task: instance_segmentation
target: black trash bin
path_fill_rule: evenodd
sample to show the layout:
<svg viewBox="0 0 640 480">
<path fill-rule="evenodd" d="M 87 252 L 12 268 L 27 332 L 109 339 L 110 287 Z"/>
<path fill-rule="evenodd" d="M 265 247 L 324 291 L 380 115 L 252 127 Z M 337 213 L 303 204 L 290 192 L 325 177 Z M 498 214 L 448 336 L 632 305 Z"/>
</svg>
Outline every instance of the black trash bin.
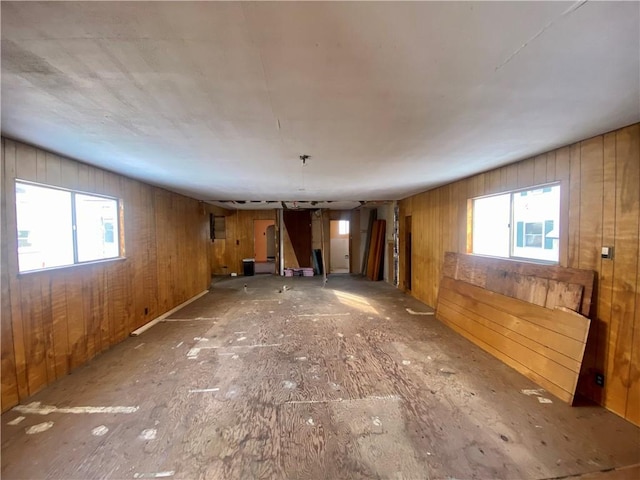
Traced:
<svg viewBox="0 0 640 480">
<path fill-rule="evenodd" d="M 243 272 L 244 276 L 254 276 L 255 272 L 255 260 L 252 258 L 245 258 L 247 259 L 243 259 Z"/>
</svg>

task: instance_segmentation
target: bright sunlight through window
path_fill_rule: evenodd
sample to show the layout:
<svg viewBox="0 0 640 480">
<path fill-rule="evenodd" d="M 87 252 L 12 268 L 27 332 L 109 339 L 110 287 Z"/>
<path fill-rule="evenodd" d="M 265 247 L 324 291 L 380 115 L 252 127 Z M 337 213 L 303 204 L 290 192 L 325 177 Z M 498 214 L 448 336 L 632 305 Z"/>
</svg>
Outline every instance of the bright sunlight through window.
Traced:
<svg viewBox="0 0 640 480">
<path fill-rule="evenodd" d="M 118 200 L 113 198 L 97 196 L 21 182 L 16 182 L 16 203 L 19 271 L 24 272 L 118 257 L 120 254 Z"/>
<path fill-rule="evenodd" d="M 559 256 L 559 223 L 560 201 L 560 185 L 556 184 L 527 190 L 473 199 L 472 252 L 476 254 L 505 257 L 509 257 L 558 262 Z"/>
</svg>

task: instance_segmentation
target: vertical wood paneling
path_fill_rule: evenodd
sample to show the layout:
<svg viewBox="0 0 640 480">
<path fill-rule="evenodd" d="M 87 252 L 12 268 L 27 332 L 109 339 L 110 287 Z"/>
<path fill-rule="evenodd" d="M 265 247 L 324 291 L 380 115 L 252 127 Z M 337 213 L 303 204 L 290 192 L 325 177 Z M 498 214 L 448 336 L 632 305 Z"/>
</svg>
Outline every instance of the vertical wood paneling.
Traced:
<svg viewBox="0 0 640 480">
<path fill-rule="evenodd" d="M 15 363 L 18 394 L 19 398 L 26 398 L 29 394 L 25 346 L 25 333 L 21 304 L 22 293 L 20 282 L 13 282 L 13 276 L 18 270 L 17 245 L 17 236 L 12 232 L 16 231 L 15 190 L 14 179 L 18 178 L 16 166 L 17 160 L 17 142 L 5 139 L 4 146 L 5 152 L 4 159 L 5 163 L 4 196 L 6 203 L 6 224 L 3 229 L 7 234 L 8 253 L 7 258 L 7 275 L 9 279 L 10 316 L 1 318 L 3 322 L 11 321 L 14 343 Z M 3 403 L 3 410 L 6 408 Z"/>
<path fill-rule="evenodd" d="M 45 353 L 44 338 L 42 324 L 42 317 L 41 278 L 32 276 L 25 280 L 25 285 L 23 285 L 23 296 L 21 298 L 25 337 L 25 350 L 27 361 L 27 377 L 29 394 L 32 395 L 45 385 L 47 384 L 47 373 L 45 359 Z"/>
<path fill-rule="evenodd" d="M 553 182 L 557 180 L 556 171 L 556 151 L 552 151 L 547 154 L 546 169 L 546 182 Z"/>
<path fill-rule="evenodd" d="M 97 294 L 102 307 L 100 310 L 101 314 L 99 330 L 100 334 L 100 339 L 101 351 L 106 350 L 112 344 L 110 322 L 110 311 L 108 291 L 108 279 L 110 275 L 109 269 L 105 268 L 103 269 L 99 269 L 95 279 L 96 283 L 93 285 L 92 292 L 94 296 Z"/>
<path fill-rule="evenodd" d="M 518 175 L 519 163 L 515 163 L 504 167 L 506 170 L 506 179 L 505 190 L 510 190 L 518 188 Z"/>
<path fill-rule="evenodd" d="M 580 143 L 580 199 L 578 243 L 579 254 L 577 268 L 594 270 L 598 269 L 600 261 L 600 249 L 602 232 L 603 188 L 603 137 L 599 136 Z"/>
<path fill-rule="evenodd" d="M 83 282 L 79 275 L 74 275 L 65 271 L 66 283 L 67 327 L 70 369 L 74 369 L 83 364 L 87 360 L 85 319 L 83 310 L 82 295 L 82 290 Z M 83 269 L 86 267 L 78 267 Z"/>
<path fill-rule="evenodd" d="M 59 279 L 56 281 L 51 281 L 52 311 L 52 323 L 54 350 L 54 361 L 56 376 L 58 378 L 68 373 L 70 369 L 69 354 L 69 349 L 66 294 L 66 282 Z"/>
<path fill-rule="evenodd" d="M 11 315 L 11 310 L 8 268 L 4 268 L 8 263 L 8 252 L 6 211 L 5 186 L 4 181 L 6 177 L 5 168 L 5 140 L 3 139 L 0 148 L 0 154 L 2 158 L 0 165 L 0 219 L 1 223 L 0 230 L 1 244 L 0 255 L 2 268 L 0 272 L 1 301 L 0 320 L 0 340 L 1 362 L 0 367 L 1 389 L 1 399 L 2 405 L 15 404 L 18 400 L 18 392 L 15 359 L 13 329 L 10 321 Z"/>
<path fill-rule="evenodd" d="M 533 167 L 533 184 L 542 184 L 546 183 L 547 179 L 547 155 L 543 154 L 535 157 Z"/>
<path fill-rule="evenodd" d="M 615 267 L 615 261 L 608 259 L 600 259 L 600 265 L 598 279 L 598 301 L 596 305 L 596 354 L 594 370 L 598 372 L 605 372 L 609 351 L 609 334 L 611 325 L 612 305 L 613 283 Z M 616 185 L 616 133 L 612 132 L 603 136 L 603 183 L 602 208 L 602 233 L 601 246 L 611 246 L 615 245 L 616 199 L 616 189 L 610 187 Z M 591 386 L 590 392 L 593 399 L 603 402 L 603 392 L 594 387 L 594 382 L 587 378 L 587 384 Z"/>
<path fill-rule="evenodd" d="M 640 268 L 638 268 L 636 283 L 636 296 L 635 319 L 632 339 L 631 340 L 631 361 L 629 377 L 629 382 L 627 398 L 627 408 L 625 417 L 634 423 L 640 426 L 640 331 Z M 638 241 L 638 250 L 640 253 L 640 226 L 639 224 Z"/>
<path fill-rule="evenodd" d="M 570 199 L 570 147 L 565 147 L 555 151 L 555 167 L 556 177 L 553 179 L 561 182 L 560 201 L 560 227 L 559 250 L 559 264 L 564 267 L 569 267 L 568 253 L 569 251 L 569 221 Z"/>
<path fill-rule="evenodd" d="M 639 125 L 616 131 L 616 181 L 615 268 L 613 281 L 612 310 L 609 339 L 609 352 L 606 375 L 605 404 L 614 411 L 625 414 L 628 391 L 632 341 L 634 328 L 637 287 L 638 257 L 638 229 L 640 205 L 640 138 Z"/>
<path fill-rule="evenodd" d="M 208 218 L 197 201 L 65 158 L 12 140 L 2 139 L 2 361 L 2 407 L 4 411 L 123 339 L 133 330 L 207 288 L 210 281 L 207 238 Z M 16 178 L 121 198 L 124 207 L 125 259 L 18 275 L 14 182 Z"/>
<path fill-rule="evenodd" d="M 499 193 L 501 190 L 501 169 L 496 169 L 486 173 L 485 186 L 485 194 L 490 194 Z"/>
<path fill-rule="evenodd" d="M 580 182 L 579 229 L 577 233 L 578 245 L 578 259 L 577 268 L 593 270 L 598 270 L 600 266 L 600 247 L 602 240 L 603 174 L 603 136 L 598 136 L 580 143 Z M 580 384 L 580 390 L 592 397 L 599 393 L 593 381 L 593 367 L 596 367 L 597 346 L 599 341 L 599 331 L 597 318 L 591 325 L 588 342 L 585 350 L 583 371 L 588 375 L 582 377 Z M 592 307 L 597 308 L 595 302 Z"/>
<path fill-rule="evenodd" d="M 51 283 L 50 278 L 43 278 L 41 285 L 41 289 L 40 296 L 42 300 L 42 323 L 44 343 L 45 361 L 47 376 L 47 383 L 51 383 L 57 378 L 55 364 L 55 347 L 53 337 L 53 311 L 52 306 Z"/>
<path fill-rule="evenodd" d="M 524 160 L 517 164 L 517 188 L 523 188 L 531 185 L 534 178 L 534 174 L 535 158 Z"/>
<path fill-rule="evenodd" d="M 589 367 L 582 383 L 582 393 L 635 423 L 640 425 L 640 270 L 638 261 L 640 226 L 640 125 L 635 125 L 596 137 L 426 192 L 418 194 L 400 201 L 400 225 L 402 230 L 406 216 L 412 215 L 413 235 L 412 295 L 430 305 L 436 304 L 445 250 L 465 253 L 467 242 L 467 200 L 476 196 L 523 188 L 556 181 L 561 182 L 560 243 L 559 265 L 567 267 L 596 270 L 598 281 L 591 315 L 594 332 L 590 337 L 585 365 Z M 615 246 L 614 260 L 600 259 L 601 246 Z M 595 387 L 593 375 L 598 371 L 605 373 L 605 389 Z M 404 234 L 400 232 L 400 267 L 404 270 Z"/>
<path fill-rule="evenodd" d="M 85 320 L 86 352 L 87 358 L 93 358 L 97 352 L 100 352 L 101 337 L 100 332 L 100 320 L 99 316 L 101 312 L 92 291 L 96 284 L 95 267 L 88 267 L 90 273 L 89 282 L 83 282 L 81 295 L 83 307 L 82 313 Z"/>
<path fill-rule="evenodd" d="M 570 147 L 569 180 L 569 198 L 568 221 L 568 239 L 567 266 L 571 268 L 578 268 L 580 251 L 579 246 L 580 220 L 581 185 L 580 150 L 580 144 L 575 144 Z"/>
</svg>

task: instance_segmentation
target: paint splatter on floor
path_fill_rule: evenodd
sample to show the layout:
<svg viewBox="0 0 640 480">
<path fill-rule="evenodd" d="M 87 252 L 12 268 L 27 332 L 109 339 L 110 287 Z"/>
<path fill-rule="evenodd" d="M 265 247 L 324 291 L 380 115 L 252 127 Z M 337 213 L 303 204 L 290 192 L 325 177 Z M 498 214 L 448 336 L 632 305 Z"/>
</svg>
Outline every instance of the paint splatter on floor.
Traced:
<svg viewBox="0 0 640 480">
<path fill-rule="evenodd" d="M 91 432 L 93 436 L 102 436 L 108 433 L 109 429 L 105 425 L 101 425 L 99 426 L 94 428 Z"/>
<path fill-rule="evenodd" d="M 17 425 L 22 422 L 25 418 L 24 416 L 20 416 L 11 421 L 7 422 L 7 425 L 13 425 L 11 426 Z"/>
<path fill-rule="evenodd" d="M 139 437 L 140 439 L 147 440 L 151 440 L 155 439 L 157 434 L 157 430 L 155 429 L 146 429 L 141 432 L 141 433 Z"/>
<path fill-rule="evenodd" d="M 46 422 L 35 425 L 29 427 L 25 430 L 26 434 L 30 435 L 33 434 L 41 433 L 48 430 L 53 427 L 54 423 L 54 422 L 49 421 L 51 422 Z"/>
</svg>

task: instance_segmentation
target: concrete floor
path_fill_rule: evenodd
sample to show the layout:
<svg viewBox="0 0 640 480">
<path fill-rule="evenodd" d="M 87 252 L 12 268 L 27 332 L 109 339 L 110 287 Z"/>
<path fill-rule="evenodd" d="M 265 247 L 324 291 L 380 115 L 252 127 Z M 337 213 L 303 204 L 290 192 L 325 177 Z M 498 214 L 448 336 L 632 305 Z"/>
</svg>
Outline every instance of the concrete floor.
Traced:
<svg viewBox="0 0 640 480">
<path fill-rule="evenodd" d="M 571 408 L 438 322 L 428 307 L 388 285 L 346 275 L 332 276 L 324 289 L 320 278 L 260 276 L 219 280 L 207 294 L 138 337 L 133 336 L 28 400 L 29 408 L 17 408 L 2 415 L 2 479 L 61 478 L 301 479 L 554 478 L 587 474 L 640 463 L 640 429 L 595 405 Z M 595 474 L 594 478 L 635 478 L 638 468 Z"/>
</svg>

